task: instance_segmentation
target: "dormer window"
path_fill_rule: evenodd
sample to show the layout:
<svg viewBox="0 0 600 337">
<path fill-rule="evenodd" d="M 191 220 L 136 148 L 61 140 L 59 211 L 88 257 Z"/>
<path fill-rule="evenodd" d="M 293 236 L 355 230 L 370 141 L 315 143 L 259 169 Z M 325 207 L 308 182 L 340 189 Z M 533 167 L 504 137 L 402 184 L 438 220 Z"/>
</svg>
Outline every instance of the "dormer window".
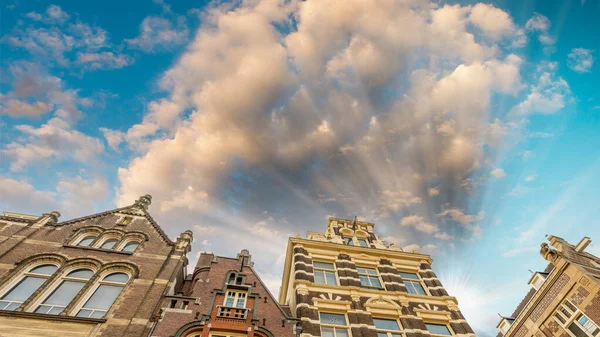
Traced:
<svg viewBox="0 0 600 337">
<path fill-rule="evenodd" d="M 122 225 L 127 225 L 131 223 L 133 219 L 133 217 L 127 216 L 123 218 L 122 218 L 120 222 L 117 224 Z"/>
<path fill-rule="evenodd" d="M 507 333 L 511 326 L 514 321 L 514 318 L 511 318 L 503 317 L 501 321 L 498 326 L 498 328 L 503 335 Z"/>
<path fill-rule="evenodd" d="M 343 237 L 343 241 L 345 245 L 354 246 L 354 244 L 353 237 Z"/>
<path fill-rule="evenodd" d="M 538 272 L 534 273 L 529 282 L 529 286 L 530 284 L 536 291 L 539 290 L 545 281 L 548 275 L 548 273 L 547 273 Z"/>
</svg>

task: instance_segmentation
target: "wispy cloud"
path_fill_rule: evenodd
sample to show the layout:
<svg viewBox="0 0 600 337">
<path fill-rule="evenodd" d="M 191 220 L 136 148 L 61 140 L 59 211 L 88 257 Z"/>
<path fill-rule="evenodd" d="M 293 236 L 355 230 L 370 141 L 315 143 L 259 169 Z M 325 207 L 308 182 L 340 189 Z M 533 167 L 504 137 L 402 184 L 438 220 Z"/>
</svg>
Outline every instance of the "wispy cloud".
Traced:
<svg viewBox="0 0 600 337">
<path fill-rule="evenodd" d="M 568 55 L 567 60 L 567 66 L 574 71 L 580 73 L 584 73 L 589 72 L 593 66 L 595 59 L 593 55 L 593 51 L 589 49 L 581 48 L 573 48 Z"/>
<path fill-rule="evenodd" d="M 152 52 L 165 51 L 181 45 L 188 41 L 189 32 L 184 17 L 179 17 L 174 24 L 171 20 L 161 17 L 149 16 L 144 19 L 140 26 L 140 35 L 134 38 L 125 40 L 131 48 L 140 49 L 146 52 Z"/>
</svg>

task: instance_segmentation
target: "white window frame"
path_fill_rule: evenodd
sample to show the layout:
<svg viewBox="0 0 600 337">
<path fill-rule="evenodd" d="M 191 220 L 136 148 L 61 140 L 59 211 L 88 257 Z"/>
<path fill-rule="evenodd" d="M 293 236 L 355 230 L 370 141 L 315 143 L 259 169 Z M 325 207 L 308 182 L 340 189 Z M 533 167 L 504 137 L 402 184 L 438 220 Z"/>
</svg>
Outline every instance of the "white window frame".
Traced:
<svg viewBox="0 0 600 337">
<path fill-rule="evenodd" d="M 399 270 L 399 273 L 412 274 L 416 275 L 418 279 L 418 280 L 406 278 L 402 277 L 402 275 L 398 274 L 402 279 L 407 289 L 407 292 L 412 295 L 419 295 L 423 296 L 427 295 L 428 296 L 430 295 L 429 291 L 424 282 L 418 271 L 407 271 Z M 423 289 L 425 294 L 421 294 L 413 293 L 408 292 L 408 288 L 407 281 L 410 282 L 418 283 Z"/>
<path fill-rule="evenodd" d="M 116 302 L 118 302 L 125 290 L 128 284 L 132 281 L 133 277 L 132 273 L 128 270 L 121 269 L 113 270 L 105 271 L 99 276 L 93 286 L 79 299 L 77 303 L 74 307 L 68 314 L 70 316 L 76 316 L 86 303 L 94 294 L 99 287 L 104 284 L 108 285 L 123 286 L 120 293 L 111 305 L 106 311 L 103 317 L 106 317 L 113 308 Z M 128 275 L 128 281 L 125 283 L 119 283 L 107 281 L 103 281 L 105 277 L 115 273 L 123 273 Z M 103 310 L 92 310 L 95 311 L 105 311 Z"/>
<path fill-rule="evenodd" d="M 0 299 L 6 295 L 16 286 L 23 280 L 28 276 L 41 278 L 45 278 L 46 280 L 44 283 L 49 279 L 53 278 L 58 270 L 60 269 L 60 265 L 58 263 L 47 261 L 39 261 L 32 264 L 23 270 L 27 271 L 21 271 L 18 276 L 15 277 L 0 290 Z M 44 274 L 37 274 L 29 272 L 34 269 L 44 265 L 52 265 L 58 268 L 54 273 L 50 275 Z M 7 302 L 23 304 L 24 302 L 11 301 L 5 300 Z M 42 288 L 43 284 L 38 288 L 38 289 Z M 30 297 L 26 299 L 27 301 Z"/>
<path fill-rule="evenodd" d="M 319 311 L 319 321 L 320 325 L 321 337 L 323 334 L 323 328 L 327 328 L 335 330 L 334 331 L 334 337 L 338 337 L 337 333 L 337 329 L 341 330 L 345 330 L 347 334 L 347 336 L 351 336 L 349 321 L 346 313 L 332 312 L 328 312 L 324 311 L 324 312 Z M 340 325 L 324 323 L 321 320 L 321 314 L 331 314 L 344 316 L 345 324 L 346 325 Z"/>
<path fill-rule="evenodd" d="M 368 266 L 356 266 L 356 269 L 360 280 L 360 276 L 362 276 L 366 277 L 369 281 L 370 285 L 363 285 L 361 280 L 361 286 L 363 287 L 377 289 L 385 289 L 378 270 L 376 267 Z M 370 283 L 372 283 L 371 279 L 372 277 L 376 278 L 378 281 L 380 285 L 379 286 L 375 286 Z M 360 272 L 359 269 L 368 270 L 372 270 L 376 273 L 374 274 L 367 273 L 363 272 Z"/>
<path fill-rule="evenodd" d="M 315 284 L 329 285 L 333 286 L 337 286 L 340 284 L 338 275 L 335 262 L 327 261 L 320 261 L 318 260 L 314 261 L 314 259 L 312 264 L 313 270 L 313 278 L 315 275 L 315 271 L 318 271 L 323 272 L 324 276 L 325 283 L 317 283 L 315 277 Z M 327 278 L 325 274 L 326 273 L 333 273 L 335 278 L 336 282 L 335 284 L 331 284 L 327 283 Z M 315 266 L 315 262 L 320 263 L 324 263 L 333 265 L 333 269 L 327 269 Z"/>
<path fill-rule="evenodd" d="M 225 294 L 223 302 L 223 307 L 232 308 L 242 309 L 246 308 L 246 307 L 248 300 L 248 293 L 245 291 L 230 290 L 228 289 Z M 227 300 L 229 299 L 229 295 L 230 293 L 234 293 L 233 300 L 233 304 L 230 306 L 227 305 Z M 240 299 L 243 299 L 244 303 L 245 304 L 241 307 L 237 306 Z"/>
<path fill-rule="evenodd" d="M 364 237 L 355 237 L 356 239 L 357 246 L 364 248 L 369 248 L 371 247 L 368 238 Z M 360 244 L 360 240 L 364 240 L 366 246 L 364 246 Z"/>
<path fill-rule="evenodd" d="M 74 281 L 88 284 L 96 273 L 96 269 L 92 267 L 86 265 L 86 266 L 77 265 L 70 267 L 61 273 L 60 277 L 57 277 L 47 289 L 43 293 L 42 295 L 38 297 L 36 301 L 31 305 L 29 307 L 27 311 L 30 312 L 35 312 L 39 306 L 42 306 L 44 301 L 61 285 L 63 281 Z M 80 269 L 84 269 L 91 270 L 94 274 L 88 279 L 84 279 L 69 277 L 66 276 L 72 272 Z M 72 300 L 72 301 L 76 300 L 76 295 Z M 62 309 L 66 308 L 66 306 Z"/>
<path fill-rule="evenodd" d="M 375 319 L 386 320 L 394 321 L 398 324 L 399 330 L 395 330 L 381 329 L 376 327 L 376 332 L 377 334 L 381 333 L 385 333 L 387 337 L 402 337 L 404 336 L 403 332 L 403 328 L 401 324 L 398 319 L 395 319 L 387 317 L 372 317 L 374 321 Z M 375 321 L 374 324 L 375 326 Z"/>
<path fill-rule="evenodd" d="M 555 321 L 566 330 L 569 335 L 575 337 L 575 335 L 571 332 L 569 328 L 572 324 L 576 324 L 585 334 L 591 337 L 596 337 L 600 336 L 600 326 L 580 310 L 577 306 L 567 299 L 562 302 L 555 311 L 552 316 Z M 596 330 L 591 332 L 589 329 L 580 323 L 579 320 L 582 316 L 586 317 L 588 321 L 596 327 Z M 565 322 L 564 324 L 557 316 L 560 316 Z M 567 316 L 568 313 L 571 316 Z M 596 334 L 592 333 L 596 331 Z"/>
</svg>

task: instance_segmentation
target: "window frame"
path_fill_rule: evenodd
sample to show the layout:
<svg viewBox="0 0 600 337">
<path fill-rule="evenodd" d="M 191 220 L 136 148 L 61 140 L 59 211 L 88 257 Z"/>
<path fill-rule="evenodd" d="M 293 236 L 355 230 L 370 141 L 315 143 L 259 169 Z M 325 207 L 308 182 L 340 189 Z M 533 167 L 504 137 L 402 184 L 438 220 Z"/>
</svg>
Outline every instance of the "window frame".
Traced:
<svg viewBox="0 0 600 337">
<path fill-rule="evenodd" d="M 118 242 L 114 245 L 112 250 L 113 250 L 126 253 L 130 253 L 132 254 L 136 252 L 141 247 L 142 243 L 142 241 L 138 238 L 124 238 Z M 133 251 L 129 252 L 124 251 L 123 249 L 130 243 L 136 243 L 139 245 Z"/>
<path fill-rule="evenodd" d="M 455 334 L 451 327 L 448 323 L 432 322 L 424 322 L 424 323 L 426 326 L 427 332 L 428 330 L 431 336 L 455 336 Z M 445 326 L 449 333 L 449 335 L 445 335 L 435 334 L 431 332 L 427 326 L 428 325 L 430 325 Z"/>
<path fill-rule="evenodd" d="M 42 306 L 47 299 L 63 284 L 63 281 L 71 281 L 84 283 L 84 286 L 78 292 L 70 301 L 68 304 L 63 307 L 63 311 L 72 303 L 76 302 L 78 300 L 77 296 L 89 283 L 94 277 L 97 271 L 96 269 L 90 266 L 86 265 L 76 265 L 70 266 L 60 273 L 43 292 L 29 307 L 28 312 L 33 312 L 35 313 L 38 308 Z M 80 278 L 68 277 L 69 273 L 79 270 L 83 270 L 83 269 L 92 271 L 92 275 L 89 279 L 85 280 Z M 47 313 L 41 313 L 39 314 L 54 315 Z M 55 307 L 56 305 L 51 306 Z"/>
<path fill-rule="evenodd" d="M 574 324 L 580 328 L 587 336 L 592 337 L 600 337 L 600 326 L 595 322 L 573 303 L 570 300 L 566 299 L 560 303 L 555 311 L 553 312 L 552 317 L 560 326 L 564 328 L 570 336 L 575 337 L 575 334 L 569 329 L 572 324 Z M 580 317 L 586 317 L 592 324 L 596 326 L 596 334 L 594 334 L 579 322 Z M 567 318 L 563 310 L 565 310 L 572 314 Z M 564 324 L 557 316 L 557 315 L 561 316 L 565 320 Z M 570 304 L 575 310 L 569 307 Z"/>
<path fill-rule="evenodd" d="M 320 285 L 339 286 L 340 282 L 335 261 L 332 262 L 330 261 L 314 260 L 312 261 L 313 273 L 313 278 L 315 279 L 314 283 Z M 323 273 L 323 277 L 325 281 L 325 283 L 320 283 L 316 282 L 316 271 L 319 271 Z M 336 282 L 335 284 L 331 284 L 327 283 L 327 280 L 326 273 L 333 273 Z M 315 261 L 316 263 L 331 264 L 333 268 L 334 269 L 327 269 L 315 266 Z"/>
<path fill-rule="evenodd" d="M 366 248 L 371 248 L 370 243 L 368 239 L 369 238 L 363 237 L 356 237 L 356 242 L 357 242 L 359 247 Z M 361 245 L 361 240 L 363 240 L 364 241 L 366 245 L 365 246 Z"/>
<path fill-rule="evenodd" d="M 334 337 L 338 337 L 336 329 L 345 330 L 348 337 L 352 336 L 351 335 L 349 321 L 346 313 L 326 311 L 320 311 L 318 312 L 319 322 L 319 326 L 321 334 L 322 337 L 323 335 L 323 327 L 331 329 L 333 329 L 334 335 Z M 321 319 L 321 314 L 328 314 L 339 315 L 343 316 L 345 321 L 345 325 L 337 325 L 333 324 L 323 323 Z"/>
<path fill-rule="evenodd" d="M 372 317 L 375 328 L 377 334 L 382 333 L 386 334 L 386 337 L 402 337 L 404 336 L 403 332 L 403 328 L 398 318 L 380 317 Z M 393 330 L 377 328 L 376 323 L 375 325 L 375 320 L 384 320 L 395 321 L 398 326 L 399 330 Z"/>
<path fill-rule="evenodd" d="M 361 282 L 361 287 L 373 289 L 385 289 L 378 269 L 375 266 L 374 268 L 365 266 L 356 266 L 356 270 L 359 276 L 360 284 Z M 379 286 L 367 285 L 363 285 L 362 280 L 361 281 L 360 276 L 368 277 L 366 278 L 369 279 L 369 283 L 372 283 L 370 278 L 374 277 L 378 280 L 379 284 Z M 376 274 L 362 273 L 359 270 L 359 269 L 370 270 L 374 270 Z"/>
<path fill-rule="evenodd" d="M 424 281 L 418 271 L 408 271 L 398 270 L 399 274 L 398 274 L 402 279 L 403 283 L 404 283 L 408 293 L 412 295 L 429 296 L 431 295 Z M 407 282 L 416 283 L 420 285 L 424 292 L 424 294 L 414 293 L 410 292 L 408 287 Z M 412 274 L 416 275 L 417 279 L 412 279 L 403 277 L 402 274 Z"/>
<path fill-rule="evenodd" d="M 106 317 L 123 295 L 124 291 L 134 278 L 133 274 L 130 270 L 122 269 L 109 269 L 101 272 L 97 278 L 92 278 L 93 282 L 93 285 L 87 289 L 85 293 L 76 301 L 72 309 L 67 313 L 69 316 L 78 317 L 77 315 L 83 308 L 87 302 L 96 292 L 101 285 L 110 285 L 121 286 L 122 288 L 119 294 L 110 306 L 105 312 L 102 318 Z M 120 283 L 108 281 L 104 281 L 105 278 L 116 273 L 124 273 L 129 277 L 126 283 Z M 93 318 L 88 316 L 79 318 Z M 103 311 L 98 309 L 92 311 Z"/>
<path fill-rule="evenodd" d="M 228 308 L 245 309 L 247 304 L 248 304 L 248 292 L 246 291 L 227 289 L 225 292 L 222 306 Z M 229 293 L 233 293 L 235 294 L 233 298 L 233 304 L 230 306 L 227 305 L 227 301 L 229 298 Z M 244 302 L 244 306 L 240 307 L 237 306 L 239 301 L 242 296 L 239 295 L 243 295 Z"/>
<path fill-rule="evenodd" d="M 20 307 L 29 300 L 33 299 L 36 291 L 42 290 L 46 288 L 49 281 L 54 278 L 57 273 L 60 269 L 61 265 L 55 261 L 48 261 L 42 260 L 28 265 L 22 270 L 9 282 L 4 285 L 0 290 L 0 301 L 13 290 L 24 280 L 28 277 L 44 278 L 45 280 L 42 284 L 27 297 L 24 301 L 19 303 L 19 307 Z M 57 268 L 52 274 L 41 274 L 31 273 L 32 270 L 45 265 L 51 265 Z M 5 308 L 8 307 L 12 302 L 17 303 L 19 301 L 14 301 L 2 300 L 6 302 L 10 302 Z M 8 311 L 14 311 L 13 309 Z M 0 309 L 5 310 L 7 309 Z"/>
</svg>

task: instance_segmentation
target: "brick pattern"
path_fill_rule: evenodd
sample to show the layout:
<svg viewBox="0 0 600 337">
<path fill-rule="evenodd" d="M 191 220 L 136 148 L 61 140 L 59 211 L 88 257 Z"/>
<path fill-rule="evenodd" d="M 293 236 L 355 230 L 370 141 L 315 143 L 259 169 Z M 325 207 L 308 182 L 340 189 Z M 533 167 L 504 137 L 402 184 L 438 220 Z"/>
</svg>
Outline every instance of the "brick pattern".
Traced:
<svg viewBox="0 0 600 337">
<path fill-rule="evenodd" d="M 581 286 L 579 286 L 576 291 L 572 294 L 571 298 L 571 302 L 572 302 L 576 305 L 580 305 L 583 303 L 584 299 L 588 297 L 591 294 L 588 290 Z"/>
<path fill-rule="evenodd" d="M 540 318 L 542 314 L 550 305 L 554 301 L 561 291 L 570 280 L 569 276 L 565 274 L 561 274 L 546 294 L 544 298 L 538 303 L 531 313 L 530 318 L 532 321 L 537 322 Z"/>
<path fill-rule="evenodd" d="M 600 324 L 600 292 L 593 297 L 591 301 L 586 307 L 584 311 L 585 314 L 593 321 L 598 324 Z"/>
</svg>

